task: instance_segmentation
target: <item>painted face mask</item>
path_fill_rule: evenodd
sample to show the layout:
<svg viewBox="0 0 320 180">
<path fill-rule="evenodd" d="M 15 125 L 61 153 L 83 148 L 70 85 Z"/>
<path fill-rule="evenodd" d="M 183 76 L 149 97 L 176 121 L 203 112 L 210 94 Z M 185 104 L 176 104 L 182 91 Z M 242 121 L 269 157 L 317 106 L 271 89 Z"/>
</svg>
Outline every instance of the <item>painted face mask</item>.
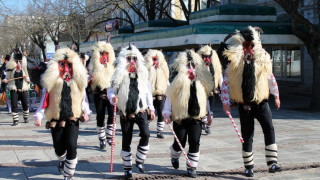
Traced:
<svg viewBox="0 0 320 180">
<path fill-rule="evenodd" d="M 71 63 L 66 59 L 64 60 L 62 60 L 58 61 L 58 62 L 60 77 L 66 82 L 70 81 L 72 79 L 73 71 L 72 63 Z"/>
<path fill-rule="evenodd" d="M 153 65 L 156 70 L 159 66 L 158 56 L 157 58 L 157 56 L 153 56 L 152 58 L 153 62 Z"/>
<path fill-rule="evenodd" d="M 195 71 L 195 64 L 191 62 L 190 61 L 187 65 L 188 73 L 188 77 L 191 81 L 195 79 L 196 72 Z"/>
<path fill-rule="evenodd" d="M 242 47 L 243 45 L 244 57 L 244 61 L 246 61 L 249 65 L 253 59 L 254 54 L 253 49 L 252 51 L 254 45 L 253 44 L 252 42 L 245 41 L 244 43 L 243 41 Z"/>
<path fill-rule="evenodd" d="M 126 58 L 127 62 L 129 65 L 128 71 L 131 73 L 135 73 L 136 71 L 136 65 L 137 57 L 135 56 L 127 56 Z"/>
<path fill-rule="evenodd" d="M 211 65 L 211 60 L 209 55 L 202 55 L 202 56 L 205 66 L 207 66 Z"/>
<path fill-rule="evenodd" d="M 100 63 L 106 66 L 107 64 L 108 61 L 109 63 L 109 53 L 104 51 L 102 52 L 100 52 Z"/>
</svg>

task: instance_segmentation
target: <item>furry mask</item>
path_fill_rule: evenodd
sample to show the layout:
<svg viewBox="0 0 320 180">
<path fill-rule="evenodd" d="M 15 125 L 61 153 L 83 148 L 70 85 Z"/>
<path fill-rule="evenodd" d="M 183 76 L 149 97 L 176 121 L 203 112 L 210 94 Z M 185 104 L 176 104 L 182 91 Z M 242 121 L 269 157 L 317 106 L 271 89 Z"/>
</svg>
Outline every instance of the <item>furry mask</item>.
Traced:
<svg viewBox="0 0 320 180">
<path fill-rule="evenodd" d="M 209 66 L 213 63 L 211 62 L 215 60 L 216 59 L 212 59 L 213 52 L 212 48 L 208 45 L 204 45 L 206 46 L 201 47 L 197 53 L 202 57 L 204 64 L 204 65 L 208 67 Z"/>
<path fill-rule="evenodd" d="M 196 78 L 197 70 L 199 66 L 203 66 L 202 65 L 201 59 L 198 54 L 191 50 L 186 50 L 186 51 L 180 54 L 180 58 L 177 58 L 177 61 L 174 62 L 172 66 L 178 73 L 182 73 L 188 76 L 188 78 L 192 81 Z"/>
<path fill-rule="evenodd" d="M 129 74 L 131 78 L 135 78 L 138 70 L 141 65 L 145 68 L 144 59 L 140 51 L 134 45 L 130 45 L 127 47 L 122 49 L 115 63 L 116 66 L 120 65 L 122 67 L 120 68 L 126 69 L 126 70 Z"/>
<path fill-rule="evenodd" d="M 49 91 L 54 87 L 57 82 L 61 82 L 64 81 L 69 83 L 74 82 L 78 85 L 79 89 L 86 87 L 86 82 L 83 81 L 83 79 L 87 80 L 86 76 L 87 76 L 85 67 L 82 64 L 78 54 L 76 53 L 72 50 L 68 48 L 64 48 L 62 49 L 58 49 L 51 60 L 48 62 L 47 69 L 43 75 L 42 79 L 42 83 L 48 90 Z"/>
<path fill-rule="evenodd" d="M 110 65 L 114 62 L 115 58 L 114 50 L 110 43 L 109 43 L 102 41 L 100 41 L 96 43 L 92 48 L 93 51 L 92 56 L 93 65 L 95 66 L 94 69 L 96 70 L 101 68 L 105 68 L 109 65 Z"/>
<path fill-rule="evenodd" d="M 123 48 L 122 49 L 119 54 L 118 58 L 115 60 L 114 64 L 116 69 L 112 81 L 114 84 L 117 89 L 120 82 L 121 82 L 124 76 L 128 75 L 132 78 L 134 78 L 141 73 L 148 75 L 148 73 L 144 63 L 144 59 L 140 51 L 134 45 L 130 45 L 130 46 Z M 144 78 L 146 77 L 142 77 L 140 78 Z"/>
</svg>

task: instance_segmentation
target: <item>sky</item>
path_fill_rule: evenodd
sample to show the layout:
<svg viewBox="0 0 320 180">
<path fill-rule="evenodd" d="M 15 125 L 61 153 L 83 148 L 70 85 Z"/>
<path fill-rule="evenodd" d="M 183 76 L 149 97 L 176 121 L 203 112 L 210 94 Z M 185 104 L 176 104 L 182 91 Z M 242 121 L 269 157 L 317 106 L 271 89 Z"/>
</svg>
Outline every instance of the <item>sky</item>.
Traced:
<svg viewBox="0 0 320 180">
<path fill-rule="evenodd" d="M 30 0 L 1 0 L 5 6 L 11 10 L 18 9 L 20 11 L 26 10 L 25 9 L 27 6 L 29 1 L 32 1 Z"/>
</svg>

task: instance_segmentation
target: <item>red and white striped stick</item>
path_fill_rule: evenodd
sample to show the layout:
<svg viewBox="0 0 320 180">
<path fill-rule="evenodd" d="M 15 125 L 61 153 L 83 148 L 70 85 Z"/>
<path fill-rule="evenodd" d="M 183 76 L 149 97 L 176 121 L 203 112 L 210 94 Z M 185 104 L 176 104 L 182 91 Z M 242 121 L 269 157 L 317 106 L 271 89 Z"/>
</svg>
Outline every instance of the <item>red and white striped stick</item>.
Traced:
<svg viewBox="0 0 320 180">
<path fill-rule="evenodd" d="M 116 118 L 116 114 L 117 104 L 114 104 L 114 110 L 113 123 L 112 138 L 111 153 L 110 169 L 110 173 L 114 172 L 113 171 L 113 160 L 114 146 L 115 142 L 114 144 L 115 132 Z"/>
<path fill-rule="evenodd" d="M 232 116 L 231 117 L 231 113 L 228 111 L 227 110 L 227 114 L 232 122 L 233 126 L 234 127 L 236 132 L 237 132 L 239 139 L 240 137 L 240 142 L 243 143 L 244 143 L 244 141 L 235 123 Z"/>
<path fill-rule="evenodd" d="M 170 124 L 168 124 L 175 138 L 175 139 L 177 142 L 179 146 L 185 157 L 187 161 L 189 166 L 192 168 L 192 166 L 190 161 L 188 157 L 187 156 L 186 151 L 185 153 L 184 149 L 181 144 L 172 127 Z"/>
<path fill-rule="evenodd" d="M 239 139 L 240 137 L 240 142 L 243 143 L 244 143 L 244 141 L 236 125 L 230 112 L 228 111 L 227 110 L 227 114 L 232 122 L 233 126 L 234 127 L 236 132 L 237 132 Z M 222 102 L 224 102 L 222 100 L 221 93 L 220 91 L 218 94 Z"/>
</svg>

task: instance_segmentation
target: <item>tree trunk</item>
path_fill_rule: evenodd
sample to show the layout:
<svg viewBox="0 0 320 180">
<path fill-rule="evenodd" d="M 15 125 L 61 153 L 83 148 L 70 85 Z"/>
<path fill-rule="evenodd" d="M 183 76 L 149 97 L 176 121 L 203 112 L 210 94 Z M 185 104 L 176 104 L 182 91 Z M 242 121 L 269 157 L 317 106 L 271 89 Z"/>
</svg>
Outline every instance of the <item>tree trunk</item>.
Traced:
<svg viewBox="0 0 320 180">
<path fill-rule="evenodd" d="M 42 52 L 44 62 L 45 60 L 46 62 L 46 57 L 45 46 L 41 47 L 40 48 Z"/>
<path fill-rule="evenodd" d="M 314 48 L 318 48 L 311 52 L 311 54 L 310 54 L 313 60 L 313 87 L 312 92 L 311 109 L 315 110 L 316 111 L 320 111 L 320 46 L 318 45 L 319 46 Z"/>
<path fill-rule="evenodd" d="M 79 53 L 80 47 L 80 42 L 74 42 L 74 44 L 75 44 L 77 48 L 76 47 L 75 52 Z"/>
</svg>

